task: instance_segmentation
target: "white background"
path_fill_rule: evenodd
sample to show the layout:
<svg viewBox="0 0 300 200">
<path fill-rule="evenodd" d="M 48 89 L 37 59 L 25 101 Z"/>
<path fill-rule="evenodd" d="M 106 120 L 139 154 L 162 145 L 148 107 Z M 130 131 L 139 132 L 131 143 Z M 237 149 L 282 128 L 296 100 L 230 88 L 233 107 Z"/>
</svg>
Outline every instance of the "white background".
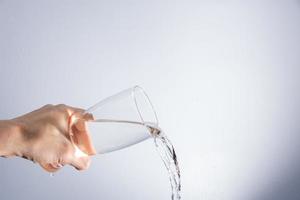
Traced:
<svg viewBox="0 0 300 200">
<path fill-rule="evenodd" d="M 105 97 L 137 84 L 143 86 L 149 94 L 158 113 L 161 125 L 176 147 L 182 173 L 182 195 L 184 200 L 233 200 L 260 199 L 265 200 L 284 199 L 295 200 L 300 198 L 299 116 L 300 56 L 300 1 L 144 1 L 132 0 L 92 1 L 20 1 L 0 0 L 0 119 L 8 119 L 26 113 L 48 103 L 63 103 L 85 108 Z M 65 167 L 52 178 L 37 165 L 20 158 L 0 159 L 0 199 L 6 200 L 19 199 L 32 199 L 115 200 L 119 199 L 142 200 L 161 200 L 170 199 L 170 191 L 167 174 L 154 148 L 152 141 L 148 141 L 117 152 L 94 157 L 89 171 L 78 172 L 70 167 Z"/>
</svg>

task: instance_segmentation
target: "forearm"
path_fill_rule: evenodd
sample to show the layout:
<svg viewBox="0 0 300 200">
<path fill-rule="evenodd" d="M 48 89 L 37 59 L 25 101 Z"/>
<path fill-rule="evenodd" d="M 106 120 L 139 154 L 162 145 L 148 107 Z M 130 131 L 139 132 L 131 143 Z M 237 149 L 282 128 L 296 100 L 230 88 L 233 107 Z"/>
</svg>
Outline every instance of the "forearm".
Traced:
<svg viewBox="0 0 300 200">
<path fill-rule="evenodd" d="M 21 140 L 22 136 L 22 130 L 21 126 L 17 124 L 14 120 L 0 120 L 0 156 L 6 157 L 11 156 L 18 155 L 22 154 L 17 150 L 21 148 L 16 148 L 22 146 Z"/>
</svg>

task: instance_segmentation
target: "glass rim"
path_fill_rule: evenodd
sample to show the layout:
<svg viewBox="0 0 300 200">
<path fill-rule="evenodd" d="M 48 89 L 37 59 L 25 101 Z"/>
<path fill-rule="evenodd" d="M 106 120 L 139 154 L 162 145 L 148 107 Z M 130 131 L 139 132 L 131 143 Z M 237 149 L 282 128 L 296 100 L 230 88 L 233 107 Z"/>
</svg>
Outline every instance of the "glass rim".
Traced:
<svg viewBox="0 0 300 200">
<path fill-rule="evenodd" d="M 132 94 L 136 108 L 139 115 L 139 118 L 140 116 L 142 122 L 145 123 L 141 110 L 139 107 L 137 100 L 135 91 L 139 90 L 140 91 L 141 91 L 143 95 L 145 98 L 145 99 L 150 106 L 152 110 L 155 120 L 155 125 L 158 125 L 159 123 L 158 119 L 157 114 L 151 101 L 148 95 L 142 87 L 138 85 L 137 85 L 132 88 Z"/>
<path fill-rule="evenodd" d="M 132 87 L 121 91 L 120 92 L 106 98 L 102 100 L 85 110 L 83 114 L 92 113 L 93 111 L 109 102 L 113 99 L 117 98 L 129 92 L 134 102 L 135 107 L 138 115 L 139 116 L 142 123 L 146 123 L 143 116 L 142 112 L 137 99 L 137 92 L 140 92 L 143 96 L 147 104 L 149 104 L 153 114 L 154 118 L 152 123 L 153 123 L 156 125 L 158 125 L 158 119 L 157 114 L 151 101 L 148 95 L 142 87 L 138 85 L 136 85 Z"/>
</svg>

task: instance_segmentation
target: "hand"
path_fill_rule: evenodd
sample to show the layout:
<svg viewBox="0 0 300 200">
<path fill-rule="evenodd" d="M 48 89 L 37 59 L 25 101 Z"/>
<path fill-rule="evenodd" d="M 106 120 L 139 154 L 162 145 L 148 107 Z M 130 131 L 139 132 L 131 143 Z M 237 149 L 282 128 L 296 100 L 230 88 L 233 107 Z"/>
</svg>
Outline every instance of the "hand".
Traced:
<svg viewBox="0 0 300 200">
<path fill-rule="evenodd" d="M 63 166 L 69 164 L 80 170 L 87 169 L 90 164 L 90 160 L 89 155 L 93 155 L 97 152 L 94 149 L 85 124 L 85 120 L 93 119 L 91 115 L 82 116 L 83 120 L 78 120 L 76 121 L 72 120 L 72 116 L 77 115 L 82 115 L 83 111 L 82 109 L 72 107 L 61 104 L 59 105 L 47 105 L 39 109 L 27 114 L 9 121 L 9 123 L 13 124 L 18 128 L 11 134 L 15 136 L 9 137 L 12 144 L 6 146 L 9 146 L 7 156 L 16 155 L 33 161 L 38 163 L 46 170 L 50 172 L 55 172 Z M 70 134 L 73 135 L 71 139 Z M 0 134 L 1 132 L 1 126 L 0 128 Z"/>
</svg>

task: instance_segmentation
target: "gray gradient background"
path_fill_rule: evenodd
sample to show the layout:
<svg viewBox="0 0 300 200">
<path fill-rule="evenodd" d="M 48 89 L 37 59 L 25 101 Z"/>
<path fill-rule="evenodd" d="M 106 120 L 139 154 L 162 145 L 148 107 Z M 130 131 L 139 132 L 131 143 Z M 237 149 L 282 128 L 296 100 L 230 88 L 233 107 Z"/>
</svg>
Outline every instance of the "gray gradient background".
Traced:
<svg viewBox="0 0 300 200">
<path fill-rule="evenodd" d="M 7 119 L 20 115 L 48 103 L 63 103 L 85 108 L 102 98 L 139 83 L 147 90 L 157 110 L 161 124 L 176 147 L 182 171 L 183 200 L 248 200 L 296 200 L 300 199 L 300 138 L 299 134 L 300 38 L 300 1 L 131 1 L 18 1 L 0 0 L 0 119 Z M 96 200 L 100 199 L 161 200 L 170 199 L 169 186 L 167 174 L 150 140 L 149 140 L 130 148 L 93 158 L 92 166 L 88 171 L 78 172 L 67 166 L 52 178 L 38 166 L 20 158 L 0 159 L 0 199 L 6 200 L 19 199 L 51 199 Z"/>
</svg>

